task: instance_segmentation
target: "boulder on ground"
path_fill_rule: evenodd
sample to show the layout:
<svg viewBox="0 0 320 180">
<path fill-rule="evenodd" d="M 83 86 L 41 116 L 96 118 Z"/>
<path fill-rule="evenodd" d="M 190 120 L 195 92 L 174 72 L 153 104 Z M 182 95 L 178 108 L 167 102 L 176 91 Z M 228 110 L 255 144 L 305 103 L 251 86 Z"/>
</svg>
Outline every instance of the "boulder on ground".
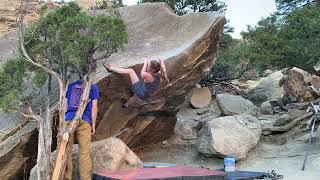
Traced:
<svg viewBox="0 0 320 180">
<path fill-rule="evenodd" d="M 235 116 L 229 116 L 217 118 L 212 120 L 208 122 L 203 126 L 199 132 L 199 137 L 197 143 L 197 147 L 198 151 L 208 156 L 218 155 L 219 156 L 225 156 L 229 155 L 233 156 L 239 160 L 245 158 L 250 150 L 257 144 L 260 138 L 261 134 L 261 128 L 259 120 L 255 117 L 250 115 L 237 115 Z"/>
<path fill-rule="evenodd" d="M 190 100 L 192 107 L 197 108 L 202 108 L 206 107 L 210 104 L 212 97 L 211 91 L 210 91 L 208 87 L 202 87 L 200 88 L 193 88 L 192 93 Z"/>
<path fill-rule="evenodd" d="M 117 138 L 111 138 L 113 137 L 100 141 L 92 142 L 90 146 L 90 154 L 92 162 L 93 168 L 93 172 L 100 172 L 104 170 L 111 170 L 109 171 L 118 170 L 123 170 L 135 168 L 139 168 L 143 167 L 142 161 L 136 156 L 132 150 L 128 148 L 124 142 Z M 73 151 L 73 179 L 79 179 L 79 173 L 78 146 L 74 144 Z M 37 179 L 37 175 L 36 166 L 30 171 L 30 180 L 34 180 Z M 54 152 L 52 157 L 55 157 L 55 152 Z"/>
<path fill-rule="evenodd" d="M 133 168 L 139 168 L 143 167 L 143 164 L 141 160 L 136 156 L 132 150 L 128 148 L 126 144 L 121 140 L 117 138 L 111 138 L 113 137 L 104 140 L 91 143 L 90 150 L 90 154 L 92 159 L 93 165 L 93 170 L 94 172 L 98 172 L 102 170 L 121 170 Z"/>
<path fill-rule="evenodd" d="M 277 118 L 273 125 L 276 126 L 280 126 L 284 125 L 288 123 L 292 120 L 294 119 L 287 113 L 284 114 L 280 115 L 281 116 Z"/>
<path fill-rule="evenodd" d="M 291 69 L 287 70 L 283 70 L 284 75 L 282 79 L 279 82 L 279 86 L 283 87 L 284 93 L 283 100 L 286 104 L 289 103 L 302 102 L 303 100 L 304 95 L 307 89 L 307 85 L 304 79 L 306 79 L 305 78 L 302 72 L 301 73 L 299 69 Z"/>
<path fill-rule="evenodd" d="M 267 114 L 272 114 L 273 113 L 273 109 L 269 101 L 265 101 L 267 102 L 263 102 L 260 107 L 260 113 L 262 114 L 269 115 Z"/>
<path fill-rule="evenodd" d="M 260 79 L 255 88 L 255 92 L 265 95 L 267 97 L 269 97 L 269 101 L 271 99 L 281 99 L 283 96 L 283 88 L 279 86 L 279 82 L 283 75 L 281 71 L 276 71 L 268 76 Z"/>
<path fill-rule="evenodd" d="M 222 116 L 223 115 L 233 115 L 246 114 L 256 116 L 259 110 L 252 102 L 240 96 L 231 95 L 227 94 L 219 94 L 215 97 L 217 97 L 217 103 L 219 108 L 220 108 Z"/>
<path fill-rule="evenodd" d="M 208 73 L 213 66 L 215 57 L 219 46 L 220 35 L 223 31 L 225 19 L 221 14 L 213 12 L 201 13 L 193 13 L 181 16 L 176 15 L 165 3 L 145 3 L 139 5 L 124 7 L 120 13 L 126 25 L 128 33 L 128 43 L 122 52 L 116 53 L 109 57 L 98 62 L 96 71 L 93 77 L 99 88 L 100 94 L 96 134 L 93 140 L 101 140 L 116 135 L 126 143 L 131 148 L 137 148 L 144 145 L 160 142 L 168 138 L 173 134 L 176 121 L 176 114 L 186 97 L 200 80 Z M 143 63 L 143 59 L 147 56 L 151 59 L 164 59 L 167 69 L 169 79 L 169 83 L 163 81 L 159 90 L 146 102 L 140 102 L 133 104 L 131 108 L 123 108 L 122 105 L 132 96 L 130 79 L 128 75 L 121 75 L 114 73 L 110 73 L 103 67 L 103 63 L 108 63 L 118 67 L 130 67 L 134 69 L 139 76 Z M 101 57 L 105 52 L 96 55 Z"/>
<path fill-rule="evenodd" d="M 195 121 L 191 116 L 191 118 L 187 117 L 184 117 L 180 115 L 177 115 L 178 120 L 174 130 L 174 132 L 177 136 L 183 140 L 187 140 L 196 139 L 197 137 L 199 122 Z"/>
</svg>

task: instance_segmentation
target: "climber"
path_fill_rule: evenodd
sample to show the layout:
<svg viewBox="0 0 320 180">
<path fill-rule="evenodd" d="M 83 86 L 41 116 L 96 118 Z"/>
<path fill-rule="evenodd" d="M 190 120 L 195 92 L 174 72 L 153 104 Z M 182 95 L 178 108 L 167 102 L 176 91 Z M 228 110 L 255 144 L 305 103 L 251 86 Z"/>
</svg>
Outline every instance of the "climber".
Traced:
<svg viewBox="0 0 320 180">
<path fill-rule="evenodd" d="M 152 96 L 154 92 L 160 88 L 160 82 L 162 78 L 168 82 L 169 82 L 167 75 L 165 64 L 163 59 L 158 61 L 154 60 L 150 61 L 146 58 L 144 61 L 144 63 L 141 71 L 141 75 L 142 81 L 140 80 L 135 72 L 132 68 L 127 68 L 129 69 L 115 67 L 109 64 L 104 64 L 104 65 L 107 69 L 109 71 L 115 72 L 121 74 L 129 74 L 132 86 L 131 90 L 134 94 L 124 105 L 124 107 L 128 107 L 139 99 L 145 101 Z"/>
</svg>

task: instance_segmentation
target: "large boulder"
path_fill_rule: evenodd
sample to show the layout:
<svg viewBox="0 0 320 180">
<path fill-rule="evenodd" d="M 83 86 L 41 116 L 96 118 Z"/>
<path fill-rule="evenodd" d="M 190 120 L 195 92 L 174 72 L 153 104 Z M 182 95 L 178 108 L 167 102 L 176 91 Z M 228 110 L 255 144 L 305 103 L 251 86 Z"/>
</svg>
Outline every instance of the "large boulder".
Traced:
<svg viewBox="0 0 320 180">
<path fill-rule="evenodd" d="M 92 162 L 93 168 L 93 172 L 95 173 L 107 170 L 113 171 L 118 170 L 125 170 L 135 168 L 140 168 L 144 166 L 142 162 L 124 142 L 117 138 L 111 138 L 113 137 L 100 141 L 92 142 L 90 146 L 90 154 Z M 73 179 L 79 179 L 79 169 L 78 150 L 78 146 L 74 144 L 73 151 Z M 37 175 L 36 166 L 31 170 L 29 180 L 37 180 Z M 55 157 L 55 151 L 52 156 Z"/>
<path fill-rule="evenodd" d="M 139 168 L 143 167 L 143 163 L 142 162 L 126 144 L 121 140 L 120 139 L 111 137 L 112 138 L 109 138 L 104 140 L 91 143 L 90 150 L 90 154 L 92 159 L 93 165 L 93 170 L 94 172 L 98 172 L 104 170 L 122 170 L 134 168 Z M 77 154 L 76 150 L 74 154 Z"/>
<path fill-rule="evenodd" d="M 192 106 L 192 107 L 197 108 L 202 108 L 206 107 L 210 104 L 212 97 L 212 95 L 210 89 L 207 87 L 203 87 L 199 88 L 195 88 L 192 90 L 192 94 L 190 98 L 190 102 Z"/>
<path fill-rule="evenodd" d="M 128 32 L 128 43 L 125 47 L 123 52 L 114 54 L 110 57 L 99 62 L 97 68 L 96 72 L 93 78 L 99 87 L 101 97 L 99 101 L 99 112 L 97 120 L 97 128 L 95 140 L 101 140 L 117 134 L 130 148 L 133 148 L 161 141 L 168 138 L 173 133 L 176 121 L 176 113 L 188 94 L 199 80 L 203 78 L 205 74 L 209 72 L 215 62 L 211 60 L 216 56 L 221 35 L 225 21 L 225 18 L 220 14 L 212 12 L 208 13 L 192 13 L 178 17 L 165 3 L 145 3 L 143 4 L 126 7 L 120 12 L 126 24 Z M 147 103 L 143 102 L 139 102 L 133 105 L 134 108 L 122 108 L 122 104 L 134 94 L 130 91 L 131 85 L 129 76 L 110 73 L 103 67 L 102 63 L 109 63 L 116 66 L 133 68 L 139 76 L 143 63 L 143 59 L 148 55 L 151 59 L 164 58 L 168 73 L 170 83 L 163 83 L 160 89 Z M 104 52 L 102 52 L 96 56 L 101 56 Z"/>
<path fill-rule="evenodd" d="M 317 90 L 320 88 L 320 77 L 315 75 L 313 75 L 309 73 L 308 72 L 298 68 L 294 67 L 295 68 L 291 68 L 294 70 L 301 73 L 304 77 L 304 81 L 307 83 L 309 83 L 313 85 Z"/>
<path fill-rule="evenodd" d="M 207 13 L 193 13 L 182 16 L 175 15 L 169 7 L 164 3 L 156 3 L 154 4 L 146 3 L 140 5 L 125 7 L 120 11 L 121 15 L 125 22 L 128 33 L 128 43 L 122 52 L 115 54 L 108 58 L 98 62 L 96 71 L 93 77 L 94 82 L 98 84 L 100 93 L 99 110 L 97 121 L 97 130 L 93 140 L 102 140 L 112 136 L 117 135 L 130 147 L 138 147 L 147 144 L 161 141 L 169 137 L 173 132 L 176 121 L 175 115 L 186 96 L 194 86 L 212 67 L 218 50 L 220 38 L 223 31 L 225 20 L 224 16 L 218 13 L 213 12 Z M 125 67 L 132 67 L 139 75 L 145 55 L 154 59 L 160 57 L 164 59 L 168 69 L 170 83 L 162 84 L 161 88 L 150 100 L 147 104 L 137 104 L 137 109 L 128 109 L 122 108 L 123 99 L 128 100 L 132 95 L 130 90 L 131 84 L 128 76 L 123 76 L 112 73 L 108 73 L 103 67 L 102 63 L 110 63 L 116 66 Z M 12 151 L 3 150 L 9 154 L 4 154 L 6 165 L 10 162 L 18 162 L 12 166 L 16 169 L 3 168 L 3 172 L 9 172 L 8 178 L 13 176 L 23 169 L 21 162 L 26 161 L 28 157 L 32 156 L 32 166 L 34 163 L 36 151 L 24 151 L 27 141 L 36 142 L 36 125 L 33 124 L 28 125 L 28 133 L 25 133 L 26 138 L 21 141 L 14 136 L 14 140 Z M 16 53 L 18 43 L 17 32 L 12 32 L 2 39 L 0 39 L 0 66 L 4 59 L 13 55 Z M 5 0 L 0 3 L 3 7 L 7 8 L 9 4 L 15 4 L 16 0 L 12 1 Z M 10 156 L 16 149 L 20 153 L 31 153 L 27 157 L 17 154 L 20 156 Z M 25 20 L 33 19 L 37 17 L 33 10 L 30 16 Z M 104 56 L 106 52 L 100 52 L 93 56 Z M 108 13 L 102 10 L 97 12 L 101 14 Z M 137 112 L 139 108 L 145 115 Z M 152 115 L 154 111 L 161 112 Z M 13 157 L 19 157 L 19 159 L 13 159 Z M 32 148 L 37 148 L 35 144 Z"/>
<path fill-rule="evenodd" d="M 255 92 L 263 95 L 269 98 L 270 99 L 280 99 L 283 97 L 284 91 L 283 93 L 283 88 L 279 86 L 279 82 L 281 78 L 282 80 L 283 75 L 281 71 L 276 71 L 268 76 L 260 79 L 255 88 Z"/>
<path fill-rule="evenodd" d="M 18 51 L 17 44 L 18 46 L 18 41 L 17 32 L 11 32 L 1 37 L 0 38 L 0 65 L 4 63 L 6 60 L 7 59 L 14 56 L 17 52 Z"/>
<path fill-rule="evenodd" d="M 261 128 L 259 120 L 253 116 L 249 115 L 238 115 L 234 116 L 229 116 L 217 118 L 212 120 L 208 122 L 203 126 L 199 132 L 199 137 L 197 143 L 197 147 L 198 151 L 206 155 L 210 156 L 215 155 L 222 156 L 226 156 L 230 155 L 235 157 L 237 159 L 244 159 L 249 151 L 257 144 L 260 138 L 261 132 Z"/>
<path fill-rule="evenodd" d="M 240 96 L 231 95 L 227 94 L 218 94 L 216 97 L 218 106 L 221 111 L 221 114 L 226 115 L 232 115 L 247 114 L 255 116 L 258 113 L 259 109 L 250 101 Z"/>
<path fill-rule="evenodd" d="M 280 80 L 279 85 L 279 86 L 283 87 L 284 93 L 283 100 L 285 103 L 289 103 L 302 102 L 303 98 L 307 88 L 307 85 L 304 79 L 305 79 L 303 73 L 296 69 L 291 69 L 287 70 L 284 70 L 284 75 L 282 79 Z"/>
</svg>

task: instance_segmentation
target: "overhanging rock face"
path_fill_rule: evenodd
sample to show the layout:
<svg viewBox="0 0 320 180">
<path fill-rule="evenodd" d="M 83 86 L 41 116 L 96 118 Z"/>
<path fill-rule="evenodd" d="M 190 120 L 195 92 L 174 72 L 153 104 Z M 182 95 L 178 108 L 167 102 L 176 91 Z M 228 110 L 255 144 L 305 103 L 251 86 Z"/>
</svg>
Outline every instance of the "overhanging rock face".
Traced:
<svg viewBox="0 0 320 180">
<path fill-rule="evenodd" d="M 175 15 L 165 3 L 147 3 L 139 5 L 126 7 L 121 13 L 124 20 L 127 26 L 128 36 L 128 43 L 123 51 L 99 62 L 97 70 L 93 80 L 98 84 L 100 92 L 99 110 L 95 140 L 99 140 L 107 138 L 111 136 L 117 136 L 127 143 L 129 147 L 133 148 L 152 143 L 158 142 L 167 138 L 172 134 L 176 121 L 175 116 L 180 104 L 184 101 L 186 95 L 191 89 L 213 66 L 224 25 L 226 19 L 221 14 L 215 13 L 193 13 L 182 16 Z M 108 73 L 102 66 L 103 63 L 109 63 L 115 66 L 124 67 L 132 67 L 139 76 L 145 56 L 154 59 L 163 58 L 165 61 L 170 81 L 169 83 L 163 82 L 161 88 L 150 100 L 147 104 L 140 103 L 134 104 L 135 108 L 122 108 L 122 104 L 132 96 L 130 89 L 131 84 L 128 76 Z"/>
</svg>

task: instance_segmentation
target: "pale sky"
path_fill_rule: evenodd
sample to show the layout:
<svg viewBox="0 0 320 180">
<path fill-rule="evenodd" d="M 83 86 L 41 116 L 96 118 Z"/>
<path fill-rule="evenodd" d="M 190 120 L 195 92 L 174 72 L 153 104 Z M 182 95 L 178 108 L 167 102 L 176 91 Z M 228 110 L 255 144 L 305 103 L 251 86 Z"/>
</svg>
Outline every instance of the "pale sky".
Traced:
<svg viewBox="0 0 320 180">
<path fill-rule="evenodd" d="M 264 17 L 268 16 L 275 11 L 276 11 L 275 1 L 273 0 L 224 0 L 224 1 L 227 5 L 226 18 L 230 20 L 230 25 L 234 28 L 235 32 L 231 35 L 236 38 L 240 38 L 240 32 L 247 29 L 247 25 L 252 25 L 252 26 L 256 25 L 259 20 Z"/>
<path fill-rule="evenodd" d="M 270 14 L 276 10 L 275 1 L 276 0 L 221 0 L 221 1 L 226 3 L 227 5 L 226 18 L 230 20 L 230 25 L 234 28 L 235 32 L 231 35 L 235 38 L 240 38 L 240 32 L 246 30 L 247 25 L 251 25 L 253 26 L 257 24 L 257 23 L 261 18 L 269 16 Z M 123 3 L 128 6 L 136 4 L 137 0 L 123 0 Z"/>
</svg>

